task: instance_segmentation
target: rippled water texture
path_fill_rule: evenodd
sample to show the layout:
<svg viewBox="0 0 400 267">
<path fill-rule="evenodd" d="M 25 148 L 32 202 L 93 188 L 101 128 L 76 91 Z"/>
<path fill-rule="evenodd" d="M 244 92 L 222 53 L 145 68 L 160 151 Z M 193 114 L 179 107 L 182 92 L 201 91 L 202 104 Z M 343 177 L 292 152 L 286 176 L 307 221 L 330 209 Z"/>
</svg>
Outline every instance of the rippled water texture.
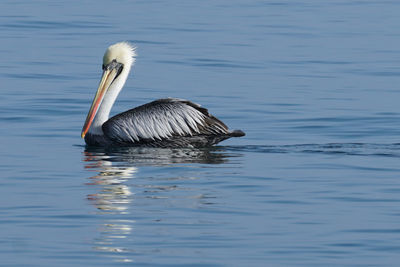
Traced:
<svg viewBox="0 0 400 267">
<path fill-rule="evenodd" d="M 0 261 L 3 266 L 115 266 L 119 265 L 154 266 L 342 266 L 356 265 L 397 266 L 400 259 L 400 166 L 400 105 L 399 1 L 102 1 L 21 1 L 0 2 L 0 70 L 1 86 L 0 109 Z M 242 129 L 248 134 L 244 137 L 225 141 L 216 147 L 205 149 L 97 149 L 85 147 L 80 132 L 101 74 L 102 55 L 109 44 L 126 40 L 137 46 L 138 58 L 128 81 L 112 111 L 115 114 L 158 98 L 180 97 L 202 104 L 233 129 Z"/>
</svg>

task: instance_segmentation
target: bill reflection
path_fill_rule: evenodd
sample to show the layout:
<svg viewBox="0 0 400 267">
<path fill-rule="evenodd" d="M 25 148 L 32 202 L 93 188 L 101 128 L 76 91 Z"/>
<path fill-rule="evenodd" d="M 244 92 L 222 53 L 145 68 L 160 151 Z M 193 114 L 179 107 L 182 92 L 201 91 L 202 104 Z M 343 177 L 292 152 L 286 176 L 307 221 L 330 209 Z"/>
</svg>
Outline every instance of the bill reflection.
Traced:
<svg viewBox="0 0 400 267">
<path fill-rule="evenodd" d="M 90 194 L 87 197 L 96 208 L 100 214 L 109 215 L 118 215 L 129 214 L 130 204 L 133 200 L 132 196 L 133 194 L 130 187 L 126 183 L 129 179 L 134 178 L 137 168 L 133 167 L 117 166 L 113 166 L 109 156 L 104 153 L 84 151 L 84 160 L 86 164 L 85 168 L 92 171 L 96 174 L 88 178 L 88 185 L 96 187 L 96 193 Z M 132 231 L 133 225 L 136 221 L 116 218 L 114 219 L 107 219 L 99 228 L 100 236 L 94 242 L 94 249 L 102 252 L 109 253 L 109 256 L 114 257 L 116 261 L 125 262 L 133 261 L 127 256 L 128 250 L 123 247 L 118 245 L 120 239 L 124 239 L 130 236 Z"/>
</svg>

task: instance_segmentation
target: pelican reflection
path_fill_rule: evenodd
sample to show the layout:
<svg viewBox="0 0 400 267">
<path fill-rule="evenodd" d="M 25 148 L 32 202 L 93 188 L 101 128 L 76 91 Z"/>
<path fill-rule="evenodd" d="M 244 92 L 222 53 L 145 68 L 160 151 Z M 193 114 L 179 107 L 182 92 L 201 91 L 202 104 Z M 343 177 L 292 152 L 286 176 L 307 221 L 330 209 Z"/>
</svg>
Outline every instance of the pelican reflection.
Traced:
<svg viewBox="0 0 400 267">
<path fill-rule="evenodd" d="M 171 188 L 171 192 L 177 188 L 182 177 L 179 177 L 173 185 L 160 185 L 149 183 L 144 184 L 142 179 L 139 185 L 135 180 L 140 174 L 141 169 L 149 166 L 153 167 L 178 164 L 190 164 L 221 164 L 226 163 L 239 154 L 228 153 L 218 146 L 210 149 L 172 149 L 150 148 L 91 148 L 87 147 L 83 153 L 86 171 L 94 173 L 87 180 L 87 184 L 93 192 L 86 197 L 104 219 L 98 227 L 99 235 L 94 241 L 94 249 L 106 253 L 116 261 L 129 262 L 133 260 L 131 257 L 136 254 L 127 245 L 134 238 L 135 222 L 133 218 L 137 218 L 134 208 L 135 196 L 135 189 L 137 196 L 136 201 L 143 201 L 143 194 L 150 194 L 154 197 L 160 197 L 157 190 L 164 194 Z M 189 177 L 183 176 L 184 179 L 193 179 L 193 173 Z M 197 195 L 190 198 L 196 199 Z"/>
<path fill-rule="evenodd" d="M 115 211 L 122 212 L 127 210 L 127 205 L 132 201 L 131 197 L 132 193 L 129 187 L 124 183 L 129 179 L 133 178 L 138 168 L 131 166 L 112 166 L 112 162 L 107 160 L 111 157 L 110 156 L 100 153 L 85 152 L 86 169 L 97 173 L 87 179 L 91 180 L 86 184 L 101 186 L 99 191 L 96 193 L 88 195 L 88 197 L 96 207 L 98 210 L 107 211 Z"/>
<path fill-rule="evenodd" d="M 216 147 L 200 149 L 186 148 L 148 148 L 128 147 L 124 148 L 114 147 L 107 148 L 95 147 L 86 147 L 85 152 L 85 161 L 89 162 L 103 160 L 101 161 L 116 162 L 126 165 L 138 167 L 141 166 L 156 166 L 173 164 L 188 163 L 211 164 L 218 164 L 227 163 L 230 158 L 238 156 L 240 154 L 228 153 L 221 147 Z"/>
</svg>

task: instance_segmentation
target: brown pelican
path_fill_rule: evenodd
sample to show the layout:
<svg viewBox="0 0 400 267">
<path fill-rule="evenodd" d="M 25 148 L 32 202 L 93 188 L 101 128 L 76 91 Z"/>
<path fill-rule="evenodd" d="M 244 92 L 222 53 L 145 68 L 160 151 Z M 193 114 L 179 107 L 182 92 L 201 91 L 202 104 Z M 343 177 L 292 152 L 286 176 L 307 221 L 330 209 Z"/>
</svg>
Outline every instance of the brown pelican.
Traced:
<svg viewBox="0 0 400 267">
<path fill-rule="evenodd" d="M 204 147 L 213 145 L 231 137 L 238 137 L 246 135 L 240 130 L 230 131 L 224 123 L 210 114 L 208 110 L 195 103 L 186 100 L 173 98 L 159 99 L 119 114 L 109 119 L 110 111 L 119 93 L 123 87 L 136 57 L 135 48 L 125 41 L 109 46 L 103 57 L 103 74 L 97 91 L 87 116 L 81 135 L 85 140 L 86 144 L 92 146 L 136 146 L 159 147 Z"/>
</svg>

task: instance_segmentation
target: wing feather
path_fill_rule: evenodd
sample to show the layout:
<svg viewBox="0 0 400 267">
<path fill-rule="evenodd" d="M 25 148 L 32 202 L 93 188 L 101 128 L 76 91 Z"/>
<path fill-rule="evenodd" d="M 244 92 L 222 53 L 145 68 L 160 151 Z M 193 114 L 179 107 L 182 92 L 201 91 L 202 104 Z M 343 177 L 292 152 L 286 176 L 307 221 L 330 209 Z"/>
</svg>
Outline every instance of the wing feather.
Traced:
<svg viewBox="0 0 400 267">
<path fill-rule="evenodd" d="M 110 139 L 116 142 L 123 143 L 135 143 L 145 141 L 149 141 L 162 140 L 177 136 L 212 135 L 225 134 L 229 133 L 227 126 L 215 117 L 208 113 L 208 110 L 195 103 L 186 100 L 171 98 L 166 99 L 160 99 L 127 111 L 117 115 L 111 118 L 102 126 L 104 134 Z"/>
</svg>

